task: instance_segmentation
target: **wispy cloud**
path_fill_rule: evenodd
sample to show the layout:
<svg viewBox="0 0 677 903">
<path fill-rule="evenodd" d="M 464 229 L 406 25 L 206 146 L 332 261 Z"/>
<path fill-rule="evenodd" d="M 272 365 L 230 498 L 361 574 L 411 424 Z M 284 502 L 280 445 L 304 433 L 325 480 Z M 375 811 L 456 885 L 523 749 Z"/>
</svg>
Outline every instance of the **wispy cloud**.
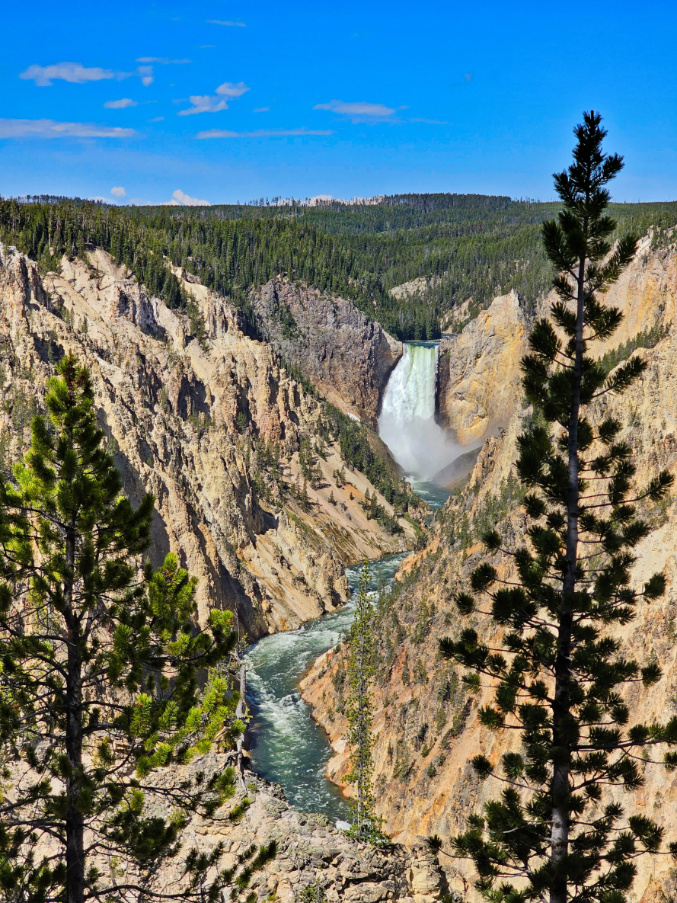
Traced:
<svg viewBox="0 0 677 903">
<path fill-rule="evenodd" d="M 314 109 L 319 110 L 326 110 L 353 119 L 354 121 L 371 119 L 374 120 L 383 120 L 389 118 L 396 112 L 396 108 L 391 108 L 383 104 L 363 102 L 346 102 L 339 100 L 333 100 L 328 103 L 320 104 L 315 105 Z"/>
<path fill-rule="evenodd" d="M 223 20 L 217 20 L 211 19 L 207 20 L 208 24 L 213 24 L 228 27 L 232 27 L 245 28 L 246 24 L 242 22 Z"/>
<path fill-rule="evenodd" d="M 126 195 L 126 190 L 123 186 L 111 187 L 111 195 L 117 198 L 124 198 Z"/>
<path fill-rule="evenodd" d="M 423 118 L 410 118 L 408 121 L 415 123 L 434 125 L 448 125 L 451 124 L 447 121 L 431 119 Z"/>
<path fill-rule="evenodd" d="M 162 205 L 165 206 L 200 206 L 202 207 L 211 206 L 210 201 L 197 199 L 190 196 L 178 188 L 172 195 L 172 200 Z"/>
<path fill-rule="evenodd" d="M 122 109 L 137 106 L 138 102 L 129 98 L 121 98 L 123 99 L 107 101 L 104 103 L 104 107 L 110 109 Z"/>
<path fill-rule="evenodd" d="M 153 71 L 153 67 L 149 65 L 138 66 L 138 74 L 140 75 L 143 86 L 148 86 L 153 83 L 154 78 Z"/>
<path fill-rule="evenodd" d="M 228 103 L 229 99 L 238 98 L 251 89 L 243 82 L 235 83 L 225 82 L 217 87 L 215 95 L 196 95 L 188 97 L 193 107 L 180 111 L 178 115 L 183 116 L 204 113 L 213 113 L 228 109 Z"/>
<path fill-rule="evenodd" d="M 267 107 L 262 107 L 254 109 L 253 112 L 256 113 L 261 113 L 270 111 L 270 107 L 265 106 Z"/>
<path fill-rule="evenodd" d="M 228 104 L 226 100 L 217 96 L 206 95 L 202 96 L 193 95 L 189 97 L 192 107 L 179 111 L 178 116 L 184 116 L 205 113 L 213 113 L 228 109 Z"/>
<path fill-rule="evenodd" d="M 96 67 L 86 68 L 82 64 L 73 62 L 63 62 L 43 67 L 36 64 L 30 66 L 18 76 L 24 80 L 33 80 L 37 86 L 51 86 L 54 80 L 62 80 L 76 84 L 116 78 L 119 74 L 111 70 Z"/>
<path fill-rule="evenodd" d="M 101 126 L 89 123 L 65 122 L 59 122 L 48 119 L 31 120 L 23 119 L 0 119 L 0 139 L 23 138 L 61 138 L 65 137 L 86 138 L 121 138 L 130 137 L 136 134 L 133 129 L 114 127 Z"/>
<path fill-rule="evenodd" d="M 143 85 L 148 87 L 153 81 L 153 68 L 149 65 L 138 66 L 135 71 L 116 71 L 99 67 L 85 67 L 82 63 L 68 62 L 60 62 L 49 66 L 31 65 L 18 76 L 24 80 L 32 80 L 38 87 L 52 86 L 54 81 L 62 80 L 72 84 L 84 84 L 90 82 L 113 79 L 122 80 L 136 75 L 140 77 Z"/>
<path fill-rule="evenodd" d="M 263 129 L 247 132 L 240 132 L 216 129 L 199 132 L 195 137 L 199 139 L 228 138 L 253 138 L 276 137 L 309 136 L 327 136 L 334 133 L 330 130 L 315 130 L 304 128 L 298 128 L 294 129 L 264 130 Z"/>
<path fill-rule="evenodd" d="M 136 62 L 144 64 L 175 65 L 181 65 L 188 64 L 192 62 L 190 59 L 172 59 L 165 57 L 157 57 L 148 56 L 137 58 Z"/>
<path fill-rule="evenodd" d="M 225 82 L 216 88 L 216 94 L 231 97 L 239 97 L 251 89 L 242 81 L 238 83 Z"/>
</svg>

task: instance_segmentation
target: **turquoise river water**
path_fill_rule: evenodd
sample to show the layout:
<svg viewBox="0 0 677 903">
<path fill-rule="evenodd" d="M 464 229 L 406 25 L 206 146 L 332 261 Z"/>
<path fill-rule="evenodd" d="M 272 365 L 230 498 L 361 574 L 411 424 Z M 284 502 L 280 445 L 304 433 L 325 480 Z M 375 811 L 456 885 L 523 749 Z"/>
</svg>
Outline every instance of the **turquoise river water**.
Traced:
<svg viewBox="0 0 677 903">
<path fill-rule="evenodd" d="M 309 706 L 301 698 L 298 683 L 316 658 L 335 645 L 350 630 L 355 604 L 350 601 L 339 610 L 321 617 L 296 630 L 265 637 L 250 648 L 248 655 L 248 700 L 252 715 L 251 732 L 252 740 L 251 757 L 254 770 L 267 779 L 281 785 L 290 804 L 300 811 L 325 813 L 332 821 L 348 821 L 350 806 L 337 787 L 326 778 L 325 767 L 332 754 L 324 731 L 311 717 Z M 392 582 L 396 569 L 407 554 L 397 554 L 368 563 L 372 591 Z M 430 483 L 412 482 L 412 488 L 434 509 L 439 508 L 449 495 L 448 491 Z M 346 568 L 346 573 L 351 589 L 356 590 L 360 566 Z"/>
</svg>

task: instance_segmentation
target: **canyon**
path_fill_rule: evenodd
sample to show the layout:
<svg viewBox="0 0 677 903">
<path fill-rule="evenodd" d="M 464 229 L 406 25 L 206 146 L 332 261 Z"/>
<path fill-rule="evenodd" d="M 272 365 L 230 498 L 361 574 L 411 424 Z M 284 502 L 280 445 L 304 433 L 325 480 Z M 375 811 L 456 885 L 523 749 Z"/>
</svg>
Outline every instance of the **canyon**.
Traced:
<svg viewBox="0 0 677 903">
<path fill-rule="evenodd" d="M 529 413 L 522 403 L 520 364 L 534 317 L 548 309 L 552 294 L 530 309 L 515 290 L 499 296 L 463 328 L 434 345 L 402 345 L 345 299 L 299 283 L 282 274 L 248 293 L 261 337 L 249 336 L 240 309 L 181 267 L 172 268 L 192 306 L 180 310 L 155 297 L 103 250 L 91 247 L 83 258 L 63 257 L 58 273 L 44 273 L 28 256 L 0 245 L 0 465 L 6 471 L 27 446 L 31 415 L 41 409 L 43 385 L 63 353 L 72 352 L 91 369 L 101 425 L 132 502 L 151 491 L 157 500 L 151 557 L 156 564 L 171 550 L 198 579 L 198 619 L 213 607 L 232 608 L 250 641 L 291 630 L 336 611 L 351 597 L 345 568 L 366 559 L 409 554 L 399 568 L 382 623 L 374 728 L 376 807 L 395 846 L 386 854 L 356 846 L 324 815 L 303 815 L 290 806 L 279 788 L 249 774 L 257 796 L 242 825 L 224 828 L 197 822 L 190 830 L 207 844 L 224 837 L 233 857 L 246 838 L 281 840 L 282 855 L 260 877 L 257 888 L 291 903 L 304 888 L 321 887 L 328 900 L 398 900 L 431 903 L 445 892 L 472 897 L 472 868 L 442 856 L 439 865 L 420 845 L 430 833 L 449 839 L 495 790 L 478 782 L 468 762 L 479 751 L 495 762 L 507 748 L 504 739 L 479 725 L 478 709 L 489 697 L 468 694 L 459 669 L 439 660 L 438 640 L 461 629 L 452 598 L 486 554 L 478 538 L 488 524 L 499 523 L 507 545 L 517 545 L 526 525 L 513 470 L 519 433 Z M 643 355 L 648 370 L 624 398 L 601 401 L 595 416 L 613 412 L 623 423 L 623 437 L 635 448 L 640 484 L 665 467 L 677 474 L 677 335 L 673 332 L 677 294 L 677 252 L 645 237 L 636 259 L 607 297 L 624 309 L 624 322 L 614 338 L 599 346 L 599 355 Z M 632 578 L 638 582 L 664 569 L 669 591 L 621 633 L 630 656 L 663 664 L 663 679 L 650 691 L 636 688 L 629 698 L 632 710 L 659 721 L 677 709 L 677 500 L 645 510 L 653 529 L 642 543 Z M 416 475 L 454 487 L 450 500 L 434 513 L 411 498 L 407 513 L 396 507 L 344 454 L 338 437 L 327 428 L 335 409 L 358 427 L 395 481 L 398 473 L 383 440 L 406 470 L 416 473 L 396 436 L 413 417 L 425 424 L 418 437 L 436 453 Z M 331 644 L 302 677 L 299 691 L 332 746 L 326 774 L 344 788 L 348 754 L 344 713 L 346 649 L 332 634 Z M 673 837 L 677 776 L 647 766 L 645 785 L 631 804 L 652 813 Z M 668 899 L 677 881 L 670 860 L 641 861 L 634 899 L 652 903 Z M 404 415 L 395 394 L 423 375 L 425 397 Z M 369 516 L 369 499 L 374 499 L 389 520 Z M 389 434 L 383 416 L 393 417 Z"/>
<path fill-rule="evenodd" d="M 183 281 L 195 302 L 202 333 L 199 339 L 188 316 L 153 297 L 103 251 L 92 248 L 85 260 L 63 258 L 59 274 L 41 275 L 35 262 L 5 246 L 0 253 L 0 364 L 3 374 L 0 403 L 1 443 L 5 467 L 27 446 L 31 414 L 40 408 L 43 389 L 55 361 L 72 351 L 91 371 L 101 423 L 130 498 L 136 503 L 145 492 L 153 492 L 156 502 L 151 559 L 157 565 L 170 550 L 179 553 L 182 564 L 199 579 L 198 602 L 200 618 L 213 606 L 233 609 L 250 638 L 295 627 L 347 601 L 346 564 L 407 549 L 416 537 L 411 522 L 399 517 L 399 533 L 388 532 L 359 505 L 368 492 L 390 516 L 395 511 L 366 477 L 343 459 L 337 443 L 317 438 L 327 414 L 325 404 L 290 375 L 271 346 L 242 333 L 238 312 L 227 300 L 186 277 Z M 362 374 L 373 346 L 361 344 L 365 325 L 358 317 L 354 365 Z M 301 444 L 315 460 L 316 479 L 306 482 L 304 504 L 297 500 L 303 485 Z"/>
<path fill-rule="evenodd" d="M 483 530 L 497 522 L 507 548 L 519 545 L 526 524 L 513 471 L 518 437 L 529 411 L 521 404 L 520 363 L 530 325 L 517 296 L 500 297 L 459 335 L 443 340 L 440 349 L 439 411 L 448 424 L 456 424 L 458 445 L 482 444 L 468 480 L 435 516 L 426 547 L 404 562 L 380 623 L 379 660 L 374 723 L 375 782 L 378 814 L 384 818 L 388 834 L 400 843 L 413 843 L 420 837 L 438 833 L 447 842 L 497 790 L 493 782 L 480 783 L 468 761 L 480 752 L 494 762 L 509 748 L 505 737 L 478 724 L 478 709 L 490 699 L 487 690 L 475 696 L 464 687 L 462 669 L 440 660 L 437 645 L 443 636 L 457 637 L 462 626 L 452 598 L 467 585 L 471 570 L 487 557 L 479 538 Z M 594 415 L 613 414 L 623 423 L 622 436 L 634 449 L 639 486 L 665 467 L 677 474 L 677 410 L 674 387 L 677 364 L 677 336 L 674 331 L 674 306 L 677 289 L 677 256 L 674 247 L 653 248 L 646 237 L 634 262 L 610 291 L 607 300 L 622 307 L 625 317 L 618 334 L 598 348 L 600 356 L 615 352 L 624 360 L 634 349 L 648 361 L 644 375 L 622 398 L 608 397 L 599 401 Z M 662 721 L 676 713 L 677 649 L 674 614 L 677 603 L 677 501 L 673 495 L 666 503 L 644 510 L 653 529 L 638 549 L 632 580 L 639 585 L 655 571 L 664 571 L 668 588 L 663 600 L 640 607 L 636 621 L 618 631 L 628 655 L 642 661 L 660 661 L 664 673 L 659 684 L 649 690 L 635 687 L 627 697 L 635 718 Z M 347 769 L 346 720 L 342 713 L 346 660 L 346 647 L 330 649 L 317 660 L 302 682 L 303 695 L 330 738 L 335 754 L 326 767 L 330 778 L 341 785 Z M 673 840 L 677 824 L 673 813 L 677 790 L 677 777 L 660 765 L 646 767 L 644 788 L 622 801 L 636 811 L 650 813 Z M 675 868 L 668 857 L 642 857 L 638 863 L 638 875 L 632 899 L 647 901 L 668 899 L 675 884 Z M 441 856 L 451 889 L 465 897 L 472 894 L 473 871 L 471 865 Z M 472 622 L 484 639 L 492 640 L 491 626 L 478 617 Z M 496 555 L 489 558 L 504 576 L 511 574 L 505 560 Z M 540 302 L 536 313 L 544 311 L 553 299 L 552 295 Z"/>
</svg>

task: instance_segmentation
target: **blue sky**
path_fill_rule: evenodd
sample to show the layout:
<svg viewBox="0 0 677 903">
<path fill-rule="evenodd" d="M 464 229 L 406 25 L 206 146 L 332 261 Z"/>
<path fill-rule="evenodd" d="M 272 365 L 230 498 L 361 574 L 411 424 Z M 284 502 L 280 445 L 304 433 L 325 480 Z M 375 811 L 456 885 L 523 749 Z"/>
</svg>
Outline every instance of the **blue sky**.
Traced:
<svg viewBox="0 0 677 903">
<path fill-rule="evenodd" d="M 99 197 L 118 203 L 207 201 L 213 203 L 277 196 L 307 197 L 322 194 L 345 197 L 414 191 L 480 192 L 543 199 L 552 198 L 551 173 L 569 162 L 573 127 L 584 108 L 600 110 L 609 129 L 608 148 L 626 155 L 626 169 L 614 186 L 618 201 L 677 199 L 677 70 L 674 45 L 677 9 L 674 3 L 587 2 L 560 4 L 508 2 L 341 2 L 222 0 L 95 3 L 72 0 L 66 5 L 36 0 L 27 14 L 22 3 L 7 4 L 3 11 L 3 51 L 0 62 L 0 195 L 47 193 Z"/>
</svg>

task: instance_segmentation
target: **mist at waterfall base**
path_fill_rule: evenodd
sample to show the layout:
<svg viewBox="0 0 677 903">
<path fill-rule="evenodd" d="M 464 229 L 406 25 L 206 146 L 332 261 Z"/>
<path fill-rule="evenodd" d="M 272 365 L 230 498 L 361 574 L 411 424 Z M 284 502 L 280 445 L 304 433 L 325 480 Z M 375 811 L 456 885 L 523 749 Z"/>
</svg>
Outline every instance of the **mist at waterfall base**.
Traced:
<svg viewBox="0 0 677 903">
<path fill-rule="evenodd" d="M 390 376 L 384 395 L 378 423 L 378 434 L 388 447 L 394 458 L 406 473 L 421 481 L 435 482 L 438 475 L 463 452 L 449 434 L 435 420 L 438 348 L 435 343 L 403 344 L 403 355 Z"/>
</svg>

